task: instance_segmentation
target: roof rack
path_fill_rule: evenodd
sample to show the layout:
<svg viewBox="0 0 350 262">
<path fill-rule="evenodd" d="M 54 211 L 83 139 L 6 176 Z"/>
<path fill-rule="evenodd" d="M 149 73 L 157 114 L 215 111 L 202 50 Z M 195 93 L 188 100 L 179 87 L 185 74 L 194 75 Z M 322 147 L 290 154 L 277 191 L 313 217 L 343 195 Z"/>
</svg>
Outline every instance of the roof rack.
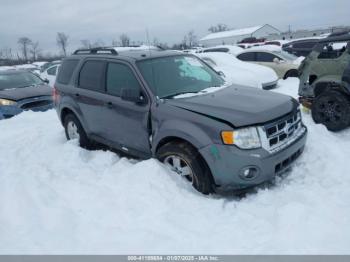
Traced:
<svg viewBox="0 0 350 262">
<path fill-rule="evenodd" d="M 74 52 L 73 55 L 84 54 L 109 54 L 118 55 L 118 53 L 115 49 L 109 48 L 105 48 L 101 47 L 101 48 L 81 49 L 79 49 Z"/>
</svg>

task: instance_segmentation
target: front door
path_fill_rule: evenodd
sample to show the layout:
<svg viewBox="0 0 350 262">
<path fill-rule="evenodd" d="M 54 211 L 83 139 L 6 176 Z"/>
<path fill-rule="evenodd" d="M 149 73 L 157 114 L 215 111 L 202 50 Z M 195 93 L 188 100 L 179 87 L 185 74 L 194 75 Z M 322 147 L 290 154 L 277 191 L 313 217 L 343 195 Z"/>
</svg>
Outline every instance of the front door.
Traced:
<svg viewBox="0 0 350 262">
<path fill-rule="evenodd" d="M 107 128 L 104 129 L 106 139 L 119 146 L 121 149 L 130 153 L 142 156 L 151 156 L 150 142 L 149 139 L 150 135 L 149 124 L 150 104 L 147 98 L 138 78 L 137 78 L 133 69 L 129 64 L 121 62 L 114 62 L 110 61 L 107 65 L 105 77 L 105 83 L 106 95 L 104 99 L 105 106 L 103 115 L 102 116 L 104 124 Z M 140 95 L 144 96 L 144 103 L 137 103 L 121 99 L 121 93 L 122 89 L 135 89 L 139 91 Z"/>
</svg>

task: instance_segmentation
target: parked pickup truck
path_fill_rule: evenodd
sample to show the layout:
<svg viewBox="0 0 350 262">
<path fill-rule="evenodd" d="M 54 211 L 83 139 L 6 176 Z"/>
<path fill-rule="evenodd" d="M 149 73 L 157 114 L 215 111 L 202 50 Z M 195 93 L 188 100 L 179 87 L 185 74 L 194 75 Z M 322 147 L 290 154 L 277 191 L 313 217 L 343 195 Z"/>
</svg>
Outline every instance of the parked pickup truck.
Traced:
<svg viewBox="0 0 350 262">
<path fill-rule="evenodd" d="M 305 145 L 307 130 L 302 121 L 298 102 L 291 97 L 258 89 L 233 85 L 227 86 L 221 76 L 203 61 L 192 55 L 171 51 L 143 50 L 119 52 L 113 49 L 91 49 L 77 51 L 63 61 L 54 88 L 54 103 L 68 139 L 78 139 L 81 147 L 90 148 L 96 141 L 143 159 L 156 158 L 171 168 L 174 172 L 188 180 L 197 190 L 205 194 L 213 192 L 233 191 L 252 187 L 273 179 L 276 175 L 286 170 L 302 153 Z"/>
</svg>

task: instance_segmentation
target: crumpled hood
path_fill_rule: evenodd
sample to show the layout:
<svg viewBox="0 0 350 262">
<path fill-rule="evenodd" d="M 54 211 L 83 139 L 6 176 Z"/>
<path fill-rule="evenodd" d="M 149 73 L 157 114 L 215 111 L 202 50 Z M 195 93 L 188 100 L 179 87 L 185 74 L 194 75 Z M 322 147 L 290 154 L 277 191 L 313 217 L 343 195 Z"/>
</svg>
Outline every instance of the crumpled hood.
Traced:
<svg viewBox="0 0 350 262">
<path fill-rule="evenodd" d="M 291 97 L 273 92 L 269 91 L 261 90 L 254 88 L 238 86 L 231 86 L 213 93 L 194 96 L 186 98 L 167 100 L 166 103 L 170 105 L 213 118 L 228 122 L 234 127 L 238 127 L 261 124 L 273 120 L 291 112 L 294 109 L 296 109 L 298 102 Z"/>
<path fill-rule="evenodd" d="M 0 90 L 0 98 L 7 99 L 15 101 L 17 101 L 28 98 L 35 97 L 44 96 L 48 96 L 52 95 L 52 88 L 46 85 L 41 85 L 39 86 L 34 86 L 23 88 L 17 88 L 4 90 Z"/>
</svg>

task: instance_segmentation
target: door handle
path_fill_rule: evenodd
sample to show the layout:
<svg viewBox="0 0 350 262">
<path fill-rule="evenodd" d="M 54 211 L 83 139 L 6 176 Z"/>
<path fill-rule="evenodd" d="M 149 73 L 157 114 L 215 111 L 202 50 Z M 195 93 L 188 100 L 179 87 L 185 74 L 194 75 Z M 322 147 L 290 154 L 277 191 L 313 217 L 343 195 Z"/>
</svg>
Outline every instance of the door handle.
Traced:
<svg viewBox="0 0 350 262">
<path fill-rule="evenodd" d="M 78 93 L 75 94 L 76 97 L 80 97 L 80 94 Z"/>
<path fill-rule="evenodd" d="M 113 109 L 113 103 L 111 102 L 107 102 L 106 104 L 107 108 L 111 109 L 112 107 Z"/>
</svg>

